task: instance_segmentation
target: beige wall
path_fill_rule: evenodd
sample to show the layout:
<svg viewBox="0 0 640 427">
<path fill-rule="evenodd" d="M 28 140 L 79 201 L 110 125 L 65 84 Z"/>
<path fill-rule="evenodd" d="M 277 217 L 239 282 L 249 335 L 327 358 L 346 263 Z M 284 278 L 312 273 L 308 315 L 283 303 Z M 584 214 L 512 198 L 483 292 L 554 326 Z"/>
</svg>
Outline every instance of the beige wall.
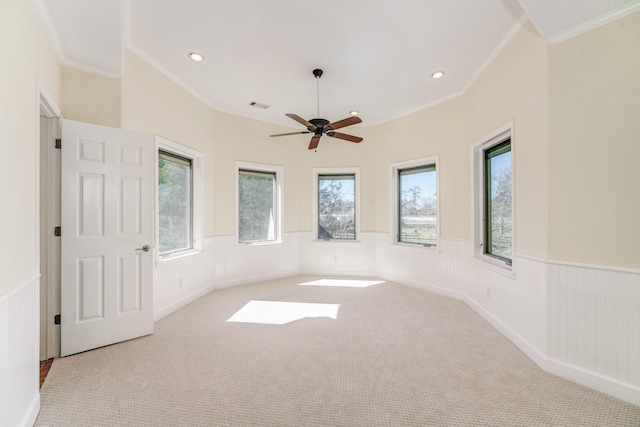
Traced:
<svg viewBox="0 0 640 427">
<path fill-rule="evenodd" d="M 300 220 L 311 210 L 306 208 L 307 195 L 311 192 L 309 160 L 315 154 L 306 150 L 308 139 L 296 137 L 273 139 L 267 135 L 289 131 L 290 129 L 213 110 L 133 53 L 128 50 L 125 54 L 125 72 L 122 78 L 122 127 L 129 129 L 153 133 L 203 152 L 205 160 L 205 236 L 234 235 L 236 230 L 235 205 L 235 160 L 285 166 L 284 199 L 284 231 L 289 232 L 311 227 L 311 219 Z M 332 150 L 325 150 L 324 158 Z M 309 205 L 312 199 L 308 196 Z"/>
<path fill-rule="evenodd" d="M 36 149 L 38 106 L 36 80 L 40 82 L 58 103 L 60 90 L 60 66 L 42 23 L 31 1 L 17 0 L 1 0 L 0 5 L 0 51 L 4 60 L 0 69 L 0 142 L 4 160 L 0 172 L 0 199 L 3 207 L 0 211 L 0 224 L 4 224 L 0 248 L 0 296 L 38 272 L 36 248 L 37 244 L 36 226 L 39 216 L 36 207 L 37 192 L 36 177 L 37 154 Z"/>
<path fill-rule="evenodd" d="M 469 218 L 461 206 L 467 206 L 469 196 L 468 153 L 461 135 L 461 103 L 459 98 L 375 127 L 371 132 L 371 142 L 376 148 L 376 232 L 391 232 L 390 217 L 391 213 L 390 188 L 391 183 L 390 164 L 397 162 L 435 155 L 439 155 L 440 217 L 441 236 L 452 238 L 463 238 L 467 233 Z"/>
<path fill-rule="evenodd" d="M 533 257 L 632 267 L 639 267 L 638 245 L 640 230 L 633 222 L 639 216 L 638 171 L 631 162 L 638 158 L 640 144 L 628 143 L 638 139 L 640 122 L 634 116 L 639 111 L 638 80 L 640 65 L 638 50 L 639 13 L 555 46 L 545 43 L 529 25 L 522 29 L 460 97 L 379 126 L 350 128 L 351 133 L 365 137 L 363 144 L 353 144 L 324 137 L 317 152 L 306 150 L 308 135 L 274 139 L 267 136 L 288 129 L 213 110 L 131 52 L 125 51 L 125 73 L 121 80 L 121 123 L 124 128 L 154 133 L 205 153 L 205 232 L 206 236 L 235 234 L 235 186 L 234 161 L 240 160 L 285 166 L 285 232 L 312 230 L 312 167 L 352 166 L 361 167 L 361 231 L 390 232 L 389 163 L 438 154 L 440 158 L 441 237 L 471 240 L 470 146 L 506 122 L 514 120 L 514 140 L 516 253 Z M 91 92 L 85 85 L 105 88 L 108 82 L 100 78 L 92 83 L 76 72 L 65 70 L 65 84 L 72 80 L 85 95 Z M 87 97 L 65 97 L 65 107 L 76 112 Z M 605 69 L 616 72 L 612 79 L 603 79 Z M 603 157 L 605 149 L 616 151 Z M 95 113 L 95 121 L 105 116 Z"/>
<path fill-rule="evenodd" d="M 62 67 L 62 81 L 61 108 L 66 119 L 80 121 L 119 128 L 121 124 L 121 79 L 101 77 L 93 74 Z"/>
<path fill-rule="evenodd" d="M 468 146 L 509 121 L 514 120 L 513 152 L 514 188 L 515 253 L 547 259 L 548 211 L 548 174 L 547 170 L 548 148 L 548 112 L 547 45 L 530 26 L 525 26 L 472 85 L 462 98 L 463 112 L 462 123 L 464 144 Z M 466 218 L 466 238 L 470 238 L 471 206 L 465 205 Z M 468 147 L 464 156 L 467 183 L 469 179 L 470 150 Z M 470 190 L 470 183 L 466 187 Z M 470 204 L 470 195 L 467 199 Z"/>
<path fill-rule="evenodd" d="M 309 135 L 278 138 L 268 138 L 270 134 L 286 132 L 290 129 L 213 110 L 129 50 L 125 52 L 125 72 L 122 78 L 122 127 L 129 129 L 153 133 L 203 152 L 205 156 L 205 236 L 234 235 L 236 226 L 235 209 L 235 161 L 239 160 L 285 166 L 284 199 L 284 232 L 310 231 L 312 227 L 312 172 L 312 167 L 360 166 L 363 179 L 362 193 L 370 196 L 363 204 L 373 205 L 372 194 L 374 194 L 373 148 L 365 144 L 354 144 L 324 137 L 317 152 L 307 150 Z M 374 230 L 374 212 L 367 208 L 362 218 L 362 231 Z M 352 128 L 355 135 L 359 130 Z"/>
<path fill-rule="evenodd" d="M 547 74 L 546 43 L 528 27 L 518 33 L 461 97 L 376 127 L 374 139 L 377 146 L 377 231 L 390 232 L 389 165 L 394 162 L 434 155 L 440 155 L 440 215 L 441 237 L 471 240 L 471 144 L 513 119 L 515 123 L 514 149 L 515 179 L 516 252 L 542 258 L 546 257 L 547 241 Z"/>
<path fill-rule="evenodd" d="M 624 18 L 549 48 L 550 125 L 549 180 L 550 184 L 549 211 L 550 222 L 549 243 L 549 256 L 554 259 L 625 267 L 640 268 L 640 77 L 640 12 Z"/>
<path fill-rule="evenodd" d="M 209 107 L 208 107 L 130 51 L 125 49 L 124 62 L 124 73 L 122 77 L 121 112 L 121 122 L 123 128 L 157 135 L 204 153 L 205 193 L 205 236 L 213 234 L 213 217 L 210 213 L 213 208 L 213 194 L 208 184 L 212 182 L 214 169 L 212 164 L 215 160 L 212 141 L 214 133 L 213 116 Z"/>
<path fill-rule="evenodd" d="M 355 144 L 325 137 L 317 151 L 307 151 L 309 135 L 272 139 L 269 134 L 291 131 L 290 129 L 217 111 L 212 109 L 131 51 L 126 50 L 124 72 L 122 79 L 112 80 L 65 68 L 63 76 L 65 118 L 118 127 L 119 122 L 123 128 L 155 134 L 202 152 L 205 158 L 205 236 L 234 235 L 236 226 L 235 209 L 235 161 L 239 160 L 285 166 L 284 199 L 284 232 L 312 231 L 312 167 L 353 166 L 360 167 L 362 176 L 362 232 L 375 230 L 375 188 L 373 156 L 374 148 L 370 143 Z M 106 103 L 100 104 L 100 94 L 107 91 L 119 93 L 106 95 Z M 351 133 L 360 135 L 365 128 L 352 128 Z"/>
</svg>

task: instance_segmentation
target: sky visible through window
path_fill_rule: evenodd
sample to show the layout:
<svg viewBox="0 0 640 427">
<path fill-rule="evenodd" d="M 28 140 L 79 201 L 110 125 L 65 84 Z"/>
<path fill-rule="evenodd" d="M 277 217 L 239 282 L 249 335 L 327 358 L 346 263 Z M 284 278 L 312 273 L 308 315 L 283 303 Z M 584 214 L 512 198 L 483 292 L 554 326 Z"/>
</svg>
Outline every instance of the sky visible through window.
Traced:
<svg viewBox="0 0 640 427">
<path fill-rule="evenodd" d="M 497 176 L 507 170 L 511 170 L 511 152 L 509 152 L 496 156 L 491 159 L 492 165 L 492 178 Z"/>
<path fill-rule="evenodd" d="M 402 189 L 408 189 L 414 187 L 420 188 L 420 191 L 423 196 L 427 196 L 436 197 L 436 173 L 418 173 L 416 174 L 403 175 L 401 178 L 402 182 Z"/>
<path fill-rule="evenodd" d="M 332 180 L 341 183 L 341 189 L 337 190 L 338 198 L 345 201 L 354 201 L 354 190 L 355 180 L 351 177 L 342 179 L 338 178 L 333 178 Z M 320 185 L 321 191 L 327 189 L 331 181 L 329 180 L 322 179 Z"/>
</svg>

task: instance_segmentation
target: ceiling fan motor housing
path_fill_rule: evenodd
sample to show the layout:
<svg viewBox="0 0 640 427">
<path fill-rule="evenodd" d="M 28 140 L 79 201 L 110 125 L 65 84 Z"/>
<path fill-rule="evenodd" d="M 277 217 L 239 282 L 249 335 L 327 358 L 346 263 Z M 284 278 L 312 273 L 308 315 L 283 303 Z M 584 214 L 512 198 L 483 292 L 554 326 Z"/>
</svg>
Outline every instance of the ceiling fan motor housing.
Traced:
<svg viewBox="0 0 640 427">
<path fill-rule="evenodd" d="M 316 118 L 309 120 L 309 124 L 310 123 L 315 126 L 306 128 L 311 132 L 315 133 L 316 136 L 321 136 L 323 132 L 324 126 L 330 123 L 328 120 L 320 118 Z"/>
</svg>

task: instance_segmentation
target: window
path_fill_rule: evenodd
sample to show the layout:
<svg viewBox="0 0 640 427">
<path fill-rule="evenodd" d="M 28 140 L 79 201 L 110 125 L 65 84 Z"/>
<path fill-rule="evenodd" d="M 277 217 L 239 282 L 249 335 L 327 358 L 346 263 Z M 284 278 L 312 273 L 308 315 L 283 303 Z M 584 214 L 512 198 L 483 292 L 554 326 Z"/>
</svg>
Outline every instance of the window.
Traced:
<svg viewBox="0 0 640 427">
<path fill-rule="evenodd" d="M 190 253 L 201 249 L 202 217 L 201 177 L 202 157 L 200 153 L 161 138 L 157 138 L 158 153 L 157 166 L 157 196 L 158 252 L 160 259 Z"/>
<path fill-rule="evenodd" d="M 512 123 L 509 123 L 472 146 L 474 161 L 474 250 L 476 258 L 482 259 L 490 264 L 512 271 L 512 265 L 514 241 L 513 201 Z"/>
<path fill-rule="evenodd" d="M 280 242 L 280 186 L 282 171 L 281 167 L 240 162 L 236 163 L 238 179 L 237 194 L 238 242 L 243 244 L 265 242 Z"/>
<path fill-rule="evenodd" d="M 438 214 L 437 168 L 438 156 L 430 157 L 391 165 L 392 171 L 394 193 L 393 200 L 394 215 L 392 215 L 395 234 L 395 243 L 417 245 L 428 247 L 437 247 L 439 235 Z"/>
<path fill-rule="evenodd" d="M 191 160 L 169 152 L 161 150 L 158 156 L 158 178 L 159 222 L 159 251 L 161 255 L 188 249 L 192 249 L 192 167 Z"/>
<path fill-rule="evenodd" d="M 511 163 L 511 143 L 509 139 L 484 151 L 485 189 L 484 193 L 485 221 L 484 227 L 485 239 L 484 252 L 488 255 L 510 262 L 512 258 L 512 197 L 511 174 L 512 170 Z"/>
<path fill-rule="evenodd" d="M 359 190 L 358 171 L 354 169 L 314 169 L 316 186 L 314 190 L 315 219 L 314 230 L 315 238 L 319 240 L 355 241 L 359 233 L 359 200 L 358 196 Z"/>
</svg>

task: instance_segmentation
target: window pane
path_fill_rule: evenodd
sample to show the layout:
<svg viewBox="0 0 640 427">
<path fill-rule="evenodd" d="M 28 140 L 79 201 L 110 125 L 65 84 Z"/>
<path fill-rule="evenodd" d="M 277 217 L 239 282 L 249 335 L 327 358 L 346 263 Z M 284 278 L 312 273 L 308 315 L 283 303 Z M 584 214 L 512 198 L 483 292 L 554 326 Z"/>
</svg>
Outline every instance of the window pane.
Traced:
<svg viewBox="0 0 640 427">
<path fill-rule="evenodd" d="M 244 170 L 239 170 L 239 242 L 264 241 L 275 240 L 276 232 L 276 214 L 275 210 L 276 206 L 276 173 Z"/>
<path fill-rule="evenodd" d="M 437 208 L 436 175 L 435 165 L 427 165 L 398 171 L 398 192 L 399 198 L 398 211 L 398 242 L 411 243 L 425 245 L 437 245 Z"/>
<path fill-rule="evenodd" d="M 352 173 L 347 175 L 318 175 L 318 239 L 348 239 L 355 240 L 355 177 Z"/>
<path fill-rule="evenodd" d="M 192 248 L 192 212 L 191 203 L 192 199 L 191 192 L 191 161 L 166 152 L 160 152 L 158 167 L 159 233 L 159 254 L 164 254 Z"/>
<path fill-rule="evenodd" d="M 512 194 L 511 177 L 512 167 L 510 145 L 510 141 L 506 141 L 485 151 L 485 205 L 486 209 L 485 216 L 485 253 L 507 260 L 512 260 Z"/>
</svg>

